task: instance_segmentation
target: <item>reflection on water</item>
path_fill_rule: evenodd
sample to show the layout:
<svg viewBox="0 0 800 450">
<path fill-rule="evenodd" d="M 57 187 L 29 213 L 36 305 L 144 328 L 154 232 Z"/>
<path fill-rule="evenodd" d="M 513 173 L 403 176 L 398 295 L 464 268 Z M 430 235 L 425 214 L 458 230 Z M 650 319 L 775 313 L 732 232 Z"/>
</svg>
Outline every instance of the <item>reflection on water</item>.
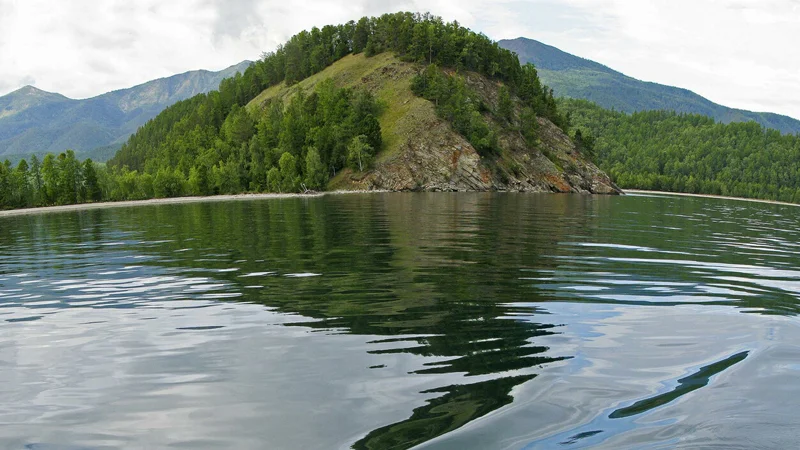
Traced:
<svg viewBox="0 0 800 450">
<path fill-rule="evenodd" d="M 66 443 L 80 447 L 301 448 L 404 449 L 419 445 L 434 448 L 638 447 L 644 443 L 675 447 L 721 442 L 730 447 L 759 437 L 744 433 L 723 411 L 736 404 L 743 423 L 761 423 L 761 435 L 780 443 L 793 442 L 795 420 L 785 396 L 800 393 L 797 371 L 795 340 L 800 278 L 797 208 L 696 198 L 543 196 L 512 194 L 380 194 L 160 206 L 0 218 L 0 444 L 10 448 L 45 448 Z"/>
<path fill-rule="evenodd" d="M 647 399 L 641 400 L 628 407 L 617 409 L 609 415 L 609 418 L 616 419 L 628 417 L 641 414 L 675 400 L 681 396 L 705 386 L 709 383 L 711 376 L 716 375 L 726 369 L 744 360 L 747 356 L 749 352 L 745 351 L 704 367 L 691 375 L 681 379 L 677 380 L 678 387 L 666 393 L 655 396 Z"/>
</svg>

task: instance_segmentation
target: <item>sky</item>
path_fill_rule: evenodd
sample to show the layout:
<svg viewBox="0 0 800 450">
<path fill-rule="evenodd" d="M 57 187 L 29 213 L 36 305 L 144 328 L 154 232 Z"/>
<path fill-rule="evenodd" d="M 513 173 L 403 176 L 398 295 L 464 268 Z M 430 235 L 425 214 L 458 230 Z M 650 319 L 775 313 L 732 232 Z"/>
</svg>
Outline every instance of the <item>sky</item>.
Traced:
<svg viewBox="0 0 800 450">
<path fill-rule="evenodd" d="M 0 0 L 0 96 L 28 84 L 73 98 L 86 98 L 192 69 L 219 70 L 247 59 L 254 60 L 305 28 L 346 22 L 357 17 L 400 11 L 427 11 L 481 32 L 496 40 L 520 37 L 536 39 L 582 57 L 594 60 L 636 78 L 690 89 L 720 104 L 751 110 L 776 112 L 800 119 L 800 54 L 793 47 L 800 39 L 800 0 L 357 0 Z"/>
</svg>

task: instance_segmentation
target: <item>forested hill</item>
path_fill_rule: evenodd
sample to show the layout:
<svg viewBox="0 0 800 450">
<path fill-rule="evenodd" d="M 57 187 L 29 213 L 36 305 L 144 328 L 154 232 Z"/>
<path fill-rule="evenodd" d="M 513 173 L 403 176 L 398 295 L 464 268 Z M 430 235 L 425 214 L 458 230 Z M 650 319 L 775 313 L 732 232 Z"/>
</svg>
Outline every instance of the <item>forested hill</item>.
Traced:
<svg viewBox="0 0 800 450">
<path fill-rule="evenodd" d="M 766 127 L 778 130 L 784 133 L 800 133 L 800 121 L 787 116 L 770 113 L 754 112 L 730 108 L 712 102 L 689 90 L 638 80 L 625 75 L 596 62 L 575 56 L 532 39 L 520 38 L 512 40 L 499 41 L 500 46 L 517 53 L 523 63 L 531 63 L 535 65 L 543 82 L 554 89 L 556 96 L 589 100 L 605 108 L 631 113 L 648 110 L 668 110 L 683 113 L 701 114 L 723 123 L 754 121 Z"/>
<path fill-rule="evenodd" d="M 251 142 L 256 132 L 251 117 L 239 110 L 263 90 L 281 83 L 292 85 L 320 71 L 349 54 L 365 52 L 368 56 L 387 51 L 393 52 L 405 60 L 433 64 L 485 74 L 507 83 L 522 95 L 543 114 L 548 114 L 559 122 L 554 101 L 542 87 L 534 68 L 525 70 L 513 53 L 503 49 L 486 37 L 470 31 L 456 23 L 445 23 L 439 18 L 408 13 L 396 13 L 374 18 L 363 17 L 360 21 L 303 31 L 292 37 L 286 44 L 255 63 L 241 76 L 223 81 L 219 90 L 181 102 L 169 108 L 135 134 L 110 163 L 116 166 L 151 172 L 165 166 L 175 167 L 185 172 L 202 160 L 207 169 L 216 162 L 236 158 L 248 159 L 247 155 L 239 155 L 241 146 L 261 145 L 257 138 Z M 281 150 L 300 155 L 306 136 L 292 140 L 285 138 L 278 143 Z M 343 167 L 345 160 L 325 144 L 323 159 L 334 158 L 329 162 L 331 171 Z M 274 148 L 258 148 L 259 153 L 270 153 Z M 241 127 L 241 133 L 227 131 Z M 271 131 L 259 130 L 263 136 Z M 209 156 L 196 155 L 197 150 Z M 291 131 L 279 130 L 285 135 Z M 275 141 L 263 145 L 276 145 Z"/>
<path fill-rule="evenodd" d="M 80 155 L 95 149 L 123 142 L 144 123 L 154 117 L 166 107 L 176 102 L 217 88 L 222 80 L 246 69 L 251 62 L 247 61 L 217 72 L 198 70 L 155 80 L 130 88 L 114 91 L 88 99 L 78 100 L 68 98 L 62 95 L 43 91 L 29 85 L 0 98 L 0 155 L 18 155 L 43 154 L 47 152 L 59 153 L 71 148 Z"/>
<path fill-rule="evenodd" d="M 800 136 L 785 135 L 752 122 L 723 124 L 704 116 L 662 111 L 646 111 L 630 114 L 610 111 L 585 100 L 563 99 L 558 103 L 562 110 L 570 114 L 573 125 L 589 142 L 596 137 L 593 147 L 598 165 L 605 170 L 624 188 L 721 195 L 775 200 L 800 203 Z"/>
<path fill-rule="evenodd" d="M 140 128 L 105 167 L 78 161 L 73 151 L 20 163 L 17 167 L 0 163 L 0 207 L 61 204 L 101 200 L 122 200 L 247 192 L 298 192 L 329 189 L 447 190 L 505 190 L 539 192 L 619 193 L 608 177 L 584 157 L 585 146 L 567 136 L 568 120 L 559 110 L 551 90 L 542 85 L 533 65 L 521 66 L 517 56 L 483 35 L 427 14 L 396 13 L 303 31 L 238 75 L 222 81 L 218 90 L 176 103 Z"/>
<path fill-rule="evenodd" d="M 301 187 L 320 189 L 346 168 L 359 173 L 367 169 L 364 160 L 380 159 L 412 147 L 417 150 L 407 159 L 417 161 L 446 153 L 450 167 L 435 173 L 453 173 L 446 181 L 432 177 L 396 177 L 397 173 L 428 174 L 433 161 L 411 170 L 406 166 L 389 169 L 356 188 L 429 189 L 497 189 L 586 191 L 615 189 L 576 154 L 561 161 L 553 150 L 550 160 L 529 171 L 511 155 L 531 147 L 530 161 L 541 155 L 538 117 L 548 121 L 544 127 L 552 137 L 551 126 L 566 128 L 566 118 L 558 112 L 552 92 L 541 85 L 533 65 L 522 66 L 515 55 L 483 35 L 430 15 L 395 13 L 302 32 L 249 68 L 243 75 L 223 81 L 219 90 L 187 100 L 170 107 L 134 135 L 110 162 L 113 168 L 151 174 L 171 173 L 188 178 L 187 183 L 199 194 L 268 190 L 295 191 Z M 412 91 L 462 136 L 457 138 L 444 131 L 426 151 L 409 139 L 439 128 L 437 123 L 424 123 L 428 109 L 422 108 L 414 121 L 411 114 L 399 117 L 413 98 Z M 325 76 L 334 82 L 278 96 L 267 93 L 294 85 L 338 62 L 358 65 L 359 69 L 336 67 Z M 381 66 L 370 68 L 369 61 L 343 61 L 347 55 L 363 54 L 368 58 L 386 54 L 394 55 Z M 244 107 L 263 91 L 269 102 L 259 102 L 258 109 Z M 393 129 L 399 122 L 409 125 L 406 135 L 397 137 Z M 384 147 L 382 138 L 395 135 L 394 145 Z M 361 80 L 341 80 L 364 69 Z M 574 153 L 569 144 L 563 144 L 560 153 Z M 459 172 L 462 159 L 471 169 Z"/>
</svg>

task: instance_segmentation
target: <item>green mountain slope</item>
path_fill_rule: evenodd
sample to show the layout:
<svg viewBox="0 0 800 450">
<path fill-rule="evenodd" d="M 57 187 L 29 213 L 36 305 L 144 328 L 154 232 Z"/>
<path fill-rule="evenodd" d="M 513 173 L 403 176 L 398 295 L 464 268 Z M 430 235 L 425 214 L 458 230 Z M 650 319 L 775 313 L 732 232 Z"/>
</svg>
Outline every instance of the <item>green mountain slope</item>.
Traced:
<svg viewBox="0 0 800 450">
<path fill-rule="evenodd" d="M 800 133 L 800 121 L 784 115 L 748 111 L 730 108 L 712 102 L 689 90 L 638 80 L 611 69 L 599 63 L 572 55 L 556 48 L 531 39 L 520 38 L 512 40 L 499 41 L 500 46 L 518 54 L 522 63 L 534 63 L 543 82 L 552 88 L 557 96 L 589 100 L 605 108 L 629 113 L 647 110 L 667 110 L 704 115 L 723 123 L 754 121 L 768 128 L 775 129 L 785 133 Z"/>
<path fill-rule="evenodd" d="M 768 130 L 755 122 L 722 124 L 702 115 L 680 114 L 670 111 L 643 111 L 630 114 L 608 110 L 586 100 L 560 99 L 558 108 L 570 114 L 573 126 L 594 148 L 595 160 L 600 167 L 608 172 L 622 188 L 656 190 L 755 198 L 800 203 L 800 136 L 782 134 L 776 130 Z"/>
<path fill-rule="evenodd" d="M 246 61 L 221 71 L 213 72 L 202 70 L 188 72 L 170 77 L 155 80 L 127 89 L 114 91 L 92 98 L 81 100 L 70 99 L 59 94 L 46 92 L 29 85 L 0 98 L 0 155 L 42 154 L 48 152 L 59 153 L 69 148 L 84 154 L 96 148 L 119 145 L 140 127 L 167 107 L 181 100 L 216 89 L 222 80 L 245 70 L 251 63 Z"/>
</svg>

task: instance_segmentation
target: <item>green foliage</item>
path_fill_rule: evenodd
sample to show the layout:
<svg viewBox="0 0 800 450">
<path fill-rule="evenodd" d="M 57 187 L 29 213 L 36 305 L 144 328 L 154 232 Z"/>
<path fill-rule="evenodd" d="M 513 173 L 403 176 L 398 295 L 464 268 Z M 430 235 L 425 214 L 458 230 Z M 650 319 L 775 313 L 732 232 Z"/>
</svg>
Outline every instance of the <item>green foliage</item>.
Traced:
<svg viewBox="0 0 800 450">
<path fill-rule="evenodd" d="M 365 17 L 362 17 L 355 26 L 353 38 L 352 52 L 356 54 L 365 50 L 370 34 L 370 30 L 371 26 L 369 18 Z"/>
<path fill-rule="evenodd" d="M 595 157 L 595 146 L 596 140 L 592 133 L 588 131 L 585 132 L 580 129 L 576 129 L 573 136 L 573 140 L 578 151 L 592 161 Z"/>
<path fill-rule="evenodd" d="M 34 155 L 29 162 L 23 158 L 14 169 L 9 161 L 0 164 L 0 209 L 70 204 L 106 200 L 135 200 L 193 195 L 232 194 L 241 192 L 246 186 L 283 192 L 297 192 L 304 184 L 307 189 L 323 189 L 330 173 L 345 166 L 349 145 L 356 141 L 360 149 L 356 156 L 365 166 L 382 144 L 381 129 L 376 117 L 380 112 L 376 101 L 368 92 L 336 88 L 331 81 L 324 81 L 309 95 L 300 93 L 285 107 L 279 102 L 272 104 L 260 115 L 251 115 L 245 108 L 234 105 L 217 132 L 197 126 L 180 135 L 171 135 L 163 150 L 170 154 L 160 154 L 153 150 L 144 170 L 130 170 L 127 166 L 106 168 L 95 164 L 90 158 L 81 163 L 71 149 L 58 155 L 47 154 L 42 162 Z"/>
<path fill-rule="evenodd" d="M 307 150 L 305 164 L 305 184 L 307 189 L 314 190 L 322 189 L 326 178 L 325 167 L 316 148 L 312 147 Z"/>
<path fill-rule="evenodd" d="M 498 95 L 498 104 L 497 113 L 500 118 L 506 122 L 509 123 L 513 122 L 514 118 L 514 107 L 509 91 L 506 86 L 502 86 L 499 90 Z"/>
<path fill-rule="evenodd" d="M 211 179 L 215 194 L 235 194 L 241 192 L 242 187 L 241 186 L 239 176 L 235 162 L 230 160 L 226 162 L 221 161 L 211 169 Z"/>
<path fill-rule="evenodd" d="M 253 120 L 244 108 L 237 105 L 233 105 L 232 109 L 223 123 L 220 132 L 221 136 L 225 141 L 234 145 L 242 143 L 248 142 L 255 132 L 255 124 Z"/>
<path fill-rule="evenodd" d="M 357 135 L 351 140 L 347 148 L 347 152 L 348 166 L 352 169 L 360 172 L 369 167 L 370 164 L 374 155 L 374 149 L 369 143 L 368 137 L 364 135 Z"/>
<path fill-rule="evenodd" d="M 85 200 L 87 201 L 96 202 L 102 200 L 102 192 L 94 163 L 91 159 L 86 159 L 83 164 L 83 174 L 85 193 Z"/>
<path fill-rule="evenodd" d="M 538 138 L 539 134 L 539 124 L 535 113 L 532 108 L 527 107 L 522 110 L 520 117 L 520 130 L 527 144 L 533 147 L 538 146 L 539 140 Z"/>
<path fill-rule="evenodd" d="M 358 126 L 358 131 L 366 138 L 366 142 L 374 149 L 380 149 L 382 145 L 382 137 L 380 125 L 377 119 L 370 113 L 360 120 Z"/>
<path fill-rule="evenodd" d="M 38 206 L 62 205 L 102 200 L 102 191 L 98 174 L 98 168 L 89 158 L 83 162 L 77 160 L 73 151 L 69 150 L 58 155 L 47 154 L 41 164 L 36 156 L 32 156 L 30 163 L 24 159 L 13 169 L 9 162 L 0 163 L 0 209 L 33 207 Z"/>
<path fill-rule="evenodd" d="M 7 208 L 13 206 L 12 195 L 12 188 L 11 173 L 9 169 L 10 161 L 8 164 L 0 163 L 0 205 L 1 205 Z"/>
<path fill-rule="evenodd" d="M 454 128 L 468 140 L 482 156 L 490 155 L 499 151 L 496 133 L 481 114 L 479 109 L 482 102 L 474 92 L 468 88 L 461 78 L 445 74 L 434 65 L 430 65 L 412 80 L 412 91 L 416 94 L 434 102 L 438 114 L 452 124 Z"/>
<path fill-rule="evenodd" d="M 286 105 L 279 101 L 270 102 L 263 111 L 251 112 L 234 102 L 225 118 L 215 119 L 211 102 L 223 93 L 211 93 L 210 97 L 194 99 L 167 111 L 141 130 L 118 154 L 118 160 L 128 162 L 137 172 L 154 174 L 156 196 L 170 196 L 161 184 L 167 174 L 188 174 L 189 179 L 182 178 L 183 192 L 193 195 L 232 194 L 248 189 L 255 191 L 269 190 L 296 193 L 304 182 L 316 189 L 323 189 L 328 177 L 346 165 L 346 144 L 356 135 L 366 135 L 372 148 L 379 149 L 382 144 L 381 128 L 376 117 L 381 112 L 373 96 L 364 90 L 338 89 L 330 79 L 317 84 L 313 92 L 297 92 Z M 295 158 L 295 171 L 290 177 L 281 172 L 280 182 L 271 183 L 267 175 L 285 153 Z M 316 158 L 309 167 L 307 161 L 308 148 L 315 148 Z M 111 165 L 111 174 L 121 174 L 123 166 Z M 141 158 L 135 156 L 134 146 L 146 150 Z M 176 125 L 169 131 L 169 122 L 174 120 Z"/>
<path fill-rule="evenodd" d="M 153 181 L 153 190 L 156 198 L 178 197 L 184 194 L 184 178 L 182 173 L 177 170 L 171 171 L 165 168 L 161 168 L 157 173 Z"/>
<path fill-rule="evenodd" d="M 280 191 L 289 193 L 291 192 L 295 192 L 299 189 L 301 180 L 297 170 L 297 165 L 295 157 L 290 152 L 283 152 L 279 161 L 279 165 L 281 178 Z"/>
<path fill-rule="evenodd" d="M 369 40 L 366 47 L 364 52 L 367 57 L 371 57 L 374 56 L 382 51 L 382 49 L 376 44 L 374 40 Z"/>
<path fill-rule="evenodd" d="M 587 101 L 579 100 L 564 100 L 561 107 L 570 113 L 577 130 L 583 130 L 580 138 L 576 135 L 576 144 L 587 147 L 587 132 L 597 137 L 593 145 L 597 163 L 623 188 L 629 188 L 748 197 L 800 203 L 800 136 L 782 135 L 779 131 L 766 129 L 754 122 L 721 124 L 708 117 L 661 111 L 642 112 L 631 114 L 609 111 Z"/>
<path fill-rule="evenodd" d="M 272 167 L 267 174 L 267 181 L 270 191 L 275 192 L 281 192 L 282 179 L 280 171 L 277 167 Z"/>
<path fill-rule="evenodd" d="M 55 178 L 57 201 L 60 204 L 73 204 L 78 203 L 79 199 L 80 188 L 82 181 L 82 173 L 80 170 L 80 164 L 76 158 L 73 150 L 68 150 L 64 153 L 59 154 L 56 160 L 56 178 Z"/>
<path fill-rule="evenodd" d="M 207 167 L 203 165 L 191 167 L 187 184 L 188 195 L 196 196 L 205 196 L 211 194 L 211 189 Z"/>
</svg>

